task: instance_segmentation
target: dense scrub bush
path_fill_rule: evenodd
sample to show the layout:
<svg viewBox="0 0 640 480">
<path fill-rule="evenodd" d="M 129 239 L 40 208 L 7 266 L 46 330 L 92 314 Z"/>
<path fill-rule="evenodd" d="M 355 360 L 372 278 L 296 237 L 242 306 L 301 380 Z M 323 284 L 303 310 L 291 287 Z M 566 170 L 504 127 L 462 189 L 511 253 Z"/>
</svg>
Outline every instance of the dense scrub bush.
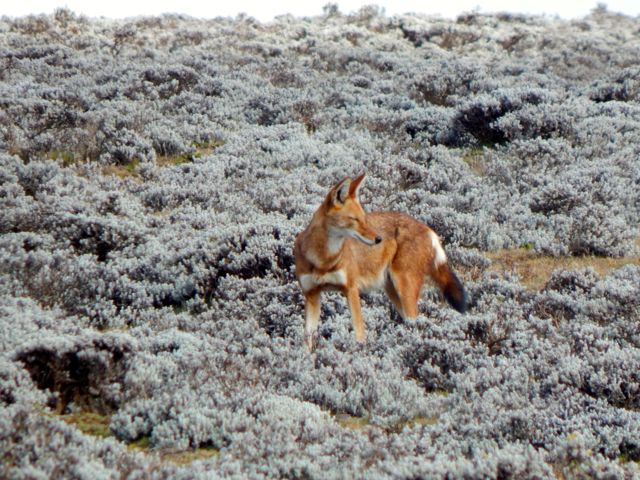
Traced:
<svg viewBox="0 0 640 480">
<path fill-rule="evenodd" d="M 82 337 L 51 339 L 44 345 L 38 343 L 22 345 L 15 355 L 15 360 L 22 363 L 40 390 L 48 390 L 58 398 L 50 398 L 49 404 L 61 412 L 66 412 L 68 408 L 86 409 L 100 413 L 108 413 L 118 408 L 121 402 L 121 383 L 127 368 L 127 357 L 132 348 L 131 343 L 122 338 L 108 335 L 93 339 L 86 339 Z"/>
<path fill-rule="evenodd" d="M 53 477 L 92 478 L 113 478 L 115 470 L 131 476 L 143 476 L 156 475 L 160 477 L 175 475 L 175 469 L 168 465 L 162 467 L 158 461 L 146 459 L 139 454 L 132 453 L 124 446 L 110 439 L 96 439 L 82 434 L 61 420 L 44 415 L 38 411 L 30 410 L 21 405 L 16 405 L 2 410 L 0 414 L 0 451 L 3 455 L 3 461 L 0 467 L 0 474 L 7 478 L 46 478 Z"/>
<path fill-rule="evenodd" d="M 529 138 L 572 137 L 571 125 L 565 108 L 558 105 L 562 100 L 548 90 L 527 88 L 517 88 L 499 89 L 473 97 L 462 105 L 458 112 L 454 121 L 454 126 L 459 132 L 455 133 L 456 138 L 463 139 L 465 135 L 470 135 L 478 142 L 483 145 L 489 145 L 498 144 L 522 138 Z"/>
<path fill-rule="evenodd" d="M 490 273 L 486 250 L 525 248 L 541 254 L 619 256 L 637 254 L 640 213 L 640 110 L 638 102 L 639 21 L 600 10 L 577 22 L 516 15 L 463 15 L 455 21 L 409 15 L 388 18 L 374 6 L 346 16 L 329 4 L 321 17 L 299 19 L 286 15 L 265 26 L 248 17 L 204 21 L 175 15 L 117 21 L 86 19 L 62 8 L 52 15 L 0 20 L 0 324 L 0 477 L 265 478 L 633 478 L 640 475 L 640 326 L 640 268 L 629 265 L 602 277 L 591 270 L 558 270 L 538 292 L 526 289 L 517 277 Z M 449 308 L 434 289 L 426 288 L 417 322 L 403 323 L 382 293 L 362 295 L 368 336 L 365 346 L 354 343 L 347 304 L 338 293 L 324 295 L 317 352 L 310 356 L 302 346 L 302 295 L 295 281 L 292 244 L 332 185 L 346 175 L 368 174 L 361 196 L 365 210 L 401 210 L 432 226 L 442 239 L 451 262 L 465 281 L 471 310 L 463 316 Z M 202 448 L 219 451 L 217 455 L 180 468 L 153 455 L 132 453 L 123 443 L 148 443 L 156 453 Z M 57 418 L 56 412 L 110 414 L 110 438 L 92 438 Z"/>
<path fill-rule="evenodd" d="M 604 79 L 600 80 L 593 85 L 590 97 L 593 100 L 599 102 L 622 101 L 622 102 L 637 101 L 640 97 L 640 84 L 638 81 L 638 68 L 629 67 L 620 72 L 616 72 L 612 79 Z"/>
</svg>

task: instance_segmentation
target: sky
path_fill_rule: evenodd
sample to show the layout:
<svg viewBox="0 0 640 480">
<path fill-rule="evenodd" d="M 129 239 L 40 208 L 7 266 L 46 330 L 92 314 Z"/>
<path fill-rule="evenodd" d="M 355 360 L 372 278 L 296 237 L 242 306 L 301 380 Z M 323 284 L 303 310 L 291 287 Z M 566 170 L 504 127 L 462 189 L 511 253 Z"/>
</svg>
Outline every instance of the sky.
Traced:
<svg viewBox="0 0 640 480">
<path fill-rule="evenodd" d="M 482 13 L 504 12 L 519 13 L 542 14 L 570 19 L 583 17 L 599 4 L 606 4 L 608 10 L 634 16 L 640 15 L 640 0 L 534 0 L 389 0 L 236 0 L 230 1 L 208 0 L 108 0 L 104 1 L 74 0 L 3 0 L 0 15 L 7 15 L 12 17 L 43 13 L 52 13 L 56 8 L 66 7 L 78 14 L 83 14 L 90 17 L 100 17 L 119 18 L 144 15 L 156 15 L 164 13 L 180 13 L 203 18 L 213 18 L 219 16 L 235 17 L 242 12 L 263 22 L 268 22 L 276 16 L 289 13 L 298 16 L 314 16 L 322 14 L 322 7 L 328 3 L 334 3 L 338 5 L 340 12 L 347 14 L 357 11 L 364 5 L 375 4 L 383 7 L 387 15 L 411 12 L 442 15 L 451 19 L 464 12 L 478 11 Z"/>
</svg>

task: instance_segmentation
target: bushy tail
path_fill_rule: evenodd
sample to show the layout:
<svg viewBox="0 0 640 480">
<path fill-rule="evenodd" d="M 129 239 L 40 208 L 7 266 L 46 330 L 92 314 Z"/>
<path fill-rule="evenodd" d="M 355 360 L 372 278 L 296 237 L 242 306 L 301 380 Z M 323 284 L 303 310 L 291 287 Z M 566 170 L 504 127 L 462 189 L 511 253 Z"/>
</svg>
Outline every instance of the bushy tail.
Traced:
<svg viewBox="0 0 640 480">
<path fill-rule="evenodd" d="M 451 269 L 447 263 L 444 263 L 436 267 L 435 280 L 441 289 L 446 300 L 454 309 L 461 313 L 465 313 L 467 309 L 467 296 L 463 285 L 457 276 Z"/>
</svg>

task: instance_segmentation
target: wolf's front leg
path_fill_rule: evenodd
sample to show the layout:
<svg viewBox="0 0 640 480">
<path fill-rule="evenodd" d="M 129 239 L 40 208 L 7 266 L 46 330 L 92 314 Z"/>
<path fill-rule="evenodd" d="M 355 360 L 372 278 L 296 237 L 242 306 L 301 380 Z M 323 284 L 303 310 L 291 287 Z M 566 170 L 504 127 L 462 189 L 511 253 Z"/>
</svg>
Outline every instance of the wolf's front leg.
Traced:
<svg viewBox="0 0 640 480">
<path fill-rule="evenodd" d="M 315 347 L 317 332 L 321 308 L 320 299 L 320 290 L 313 290 L 305 293 L 305 342 L 309 352 L 314 352 Z"/>
<path fill-rule="evenodd" d="M 348 303 L 351 314 L 356 340 L 361 343 L 365 342 L 366 338 L 364 323 L 362 318 L 360 298 L 357 287 L 351 287 L 346 289 L 345 295 L 347 296 Z"/>
</svg>

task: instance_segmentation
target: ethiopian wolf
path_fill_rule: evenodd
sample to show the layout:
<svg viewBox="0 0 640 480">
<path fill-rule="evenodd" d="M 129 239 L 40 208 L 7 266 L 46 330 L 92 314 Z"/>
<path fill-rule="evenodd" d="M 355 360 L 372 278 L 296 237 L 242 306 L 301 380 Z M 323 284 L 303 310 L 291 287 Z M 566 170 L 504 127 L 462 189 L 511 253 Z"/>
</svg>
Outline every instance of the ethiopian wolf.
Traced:
<svg viewBox="0 0 640 480">
<path fill-rule="evenodd" d="M 354 179 L 345 178 L 330 190 L 306 229 L 297 236 L 294 247 L 296 275 L 305 297 L 305 342 L 309 350 L 313 352 L 321 308 L 320 303 L 321 292 L 325 290 L 339 290 L 346 296 L 352 317 L 356 341 L 365 342 L 365 329 L 361 312 L 360 291 L 384 289 L 403 319 L 415 319 L 418 314 L 418 301 L 425 278 L 429 277 L 439 286 L 449 304 L 459 311 L 464 312 L 467 306 L 466 295 L 462 284 L 448 264 L 447 256 L 436 233 L 427 226 L 404 214 L 393 212 L 379 212 L 365 213 L 358 199 L 358 192 L 364 178 L 364 174 Z"/>
</svg>

